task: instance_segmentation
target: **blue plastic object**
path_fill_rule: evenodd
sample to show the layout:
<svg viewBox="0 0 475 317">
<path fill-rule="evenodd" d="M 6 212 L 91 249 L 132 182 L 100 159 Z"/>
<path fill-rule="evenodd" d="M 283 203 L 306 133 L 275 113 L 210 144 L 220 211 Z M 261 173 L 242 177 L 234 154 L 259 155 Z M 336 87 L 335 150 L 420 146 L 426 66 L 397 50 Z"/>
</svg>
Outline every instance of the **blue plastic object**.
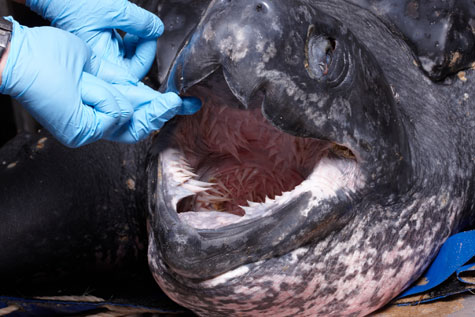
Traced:
<svg viewBox="0 0 475 317">
<path fill-rule="evenodd" d="M 461 275 L 464 273 L 471 272 L 475 271 L 475 263 L 470 263 L 472 264 L 465 265 L 460 268 L 456 271 L 457 279 L 461 282 L 467 284 L 475 284 L 475 283 L 466 279 Z"/>
<path fill-rule="evenodd" d="M 452 274 L 456 273 L 460 281 L 465 282 L 460 276 L 461 273 L 471 270 L 475 270 L 474 264 L 464 265 L 475 256 L 475 230 L 456 234 L 448 239 L 441 248 L 437 256 L 427 271 L 424 277 L 427 282 L 425 285 L 417 285 L 410 288 L 401 294 L 398 298 L 401 298 L 428 291 L 439 285 L 448 279 Z"/>
</svg>

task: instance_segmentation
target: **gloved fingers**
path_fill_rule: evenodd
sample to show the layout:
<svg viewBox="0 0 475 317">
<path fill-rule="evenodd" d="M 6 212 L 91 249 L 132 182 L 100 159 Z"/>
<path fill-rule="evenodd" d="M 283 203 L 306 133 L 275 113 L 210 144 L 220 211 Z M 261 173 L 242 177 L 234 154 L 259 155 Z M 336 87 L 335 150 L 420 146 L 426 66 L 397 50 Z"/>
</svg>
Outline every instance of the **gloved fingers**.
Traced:
<svg viewBox="0 0 475 317">
<path fill-rule="evenodd" d="M 104 132 L 115 129 L 117 125 L 123 125 L 129 120 L 133 112 L 133 108 L 129 101 L 116 89 L 111 85 L 92 75 L 84 72 L 81 82 L 81 95 L 84 103 L 94 107 L 95 110 L 105 115 L 103 125 Z"/>
<path fill-rule="evenodd" d="M 105 16 L 105 18 L 102 22 L 104 27 L 120 29 L 124 31 L 138 36 L 142 38 L 151 39 L 159 37 L 163 32 L 164 26 L 161 20 L 154 14 L 128 1 L 123 0 L 121 4 L 116 3 L 112 5 L 111 12 Z"/>
<path fill-rule="evenodd" d="M 165 123 L 176 115 L 181 107 L 182 101 L 180 97 L 173 93 L 165 93 L 154 99 L 134 112 L 134 113 L 126 128 L 122 127 L 111 136 L 107 138 L 111 140 L 128 143 L 135 143 L 147 137 L 152 132 L 161 128 Z"/>
<path fill-rule="evenodd" d="M 113 61 L 123 57 L 124 55 L 124 43 L 122 37 L 117 30 L 113 29 L 101 29 L 100 31 L 96 30 L 89 31 L 86 33 L 77 33 L 76 35 L 85 41 L 99 57 L 103 58 L 106 57 L 110 57 Z"/>
<path fill-rule="evenodd" d="M 128 58 L 134 55 L 136 50 L 137 45 L 140 39 L 141 38 L 137 36 L 132 34 L 126 33 L 123 39 L 124 55 L 127 59 Z"/>
<path fill-rule="evenodd" d="M 109 61 L 103 58 L 99 58 L 95 53 L 91 52 L 91 56 L 83 70 L 107 82 L 117 84 L 126 84 L 135 85 L 140 81 L 137 77 L 132 74 L 124 67 Z"/>
<path fill-rule="evenodd" d="M 163 94 L 160 93 L 141 82 L 136 85 L 138 86 L 122 85 L 113 85 L 133 104 L 134 110 L 136 110 L 145 105 L 146 105 L 155 99 L 163 99 Z M 195 97 L 182 97 L 182 103 L 177 114 L 182 115 L 190 115 L 194 114 L 200 110 L 202 105 L 201 100 Z M 174 93 L 170 91 L 169 95 L 179 97 Z"/>
<path fill-rule="evenodd" d="M 180 115 L 192 115 L 199 111 L 202 107 L 202 103 L 200 99 L 195 97 L 182 97 L 183 102 L 179 112 L 177 113 Z"/>
<path fill-rule="evenodd" d="M 109 83 L 113 84 L 117 83 L 120 84 L 124 84 L 135 85 L 139 82 L 139 78 L 122 66 L 104 59 L 101 59 L 100 66 L 96 75 L 99 78 Z"/>
<path fill-rule="evenodd" d="M 127 59 L 129 72 L 134 75 L 141 80 L 145 76 L 155 60 L 156 48 L 157 43 L 156 39 L 144 39 L 140 38 L 135 35 L 131 34 L 125 34 L 124 40 L 125 58 Z"/>
<path fill-rule="evenodd" d="M 153 89 L 141 82 L 138 82 L 136 86 L 118 84 L 114 84 L 114 86 L 120 93 L 126 97 L 133 106 L 134 110 L 135 111 L 142 107 L 142 106 L 146 106 L 156 98 L 160 98 L 161 94 L 157 91 Z"/>
<path fill-rule="evenodd" d="M 75 111 L 70 120 L 62 122 L 62 124 L 58 126 L 52 125 L 48 126 L 47 128 L 60 142 L 66 146 L 73 148 L 79 147 L 100 140 L 103 136 L 103 124 L 108 122 L 108 117 L 103 114 L 97 112 L 90 106 L 80 103 L 78 108 L 75 109 Z"/>
</svg>

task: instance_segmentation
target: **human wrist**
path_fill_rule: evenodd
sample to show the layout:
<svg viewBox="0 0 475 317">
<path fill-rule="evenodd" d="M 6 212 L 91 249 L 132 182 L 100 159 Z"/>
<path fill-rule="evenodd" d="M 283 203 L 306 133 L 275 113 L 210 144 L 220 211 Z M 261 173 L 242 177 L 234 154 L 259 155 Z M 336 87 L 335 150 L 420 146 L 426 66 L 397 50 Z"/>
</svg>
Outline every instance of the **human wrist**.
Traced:
<svg viewBox="0 0 475 317">
<path fill-rule="evenodd" d="M 26 27 L 21 25 L 11 17 L 6 17 L 6 19 L 12 22 L 12 31 L 9 44 L 8 45 L 8 54 L 2 63 L 3 68 L 1 73 L 2 79 L 0 86 L 0 93 L 3 94 L 9 95 L 15 98 L 24 93 L 29 81 L 31 81 L 37 75 L 31 72 L 34 65 L 30 64 L 29 61 L 33 56 L 37 54 L 37 49 L 32 47 L 25 49 L 25 36 L 29 29 Z"/>
<path fill-rule="evenodd" d="M 11 20 L 13 19 L 10 17 L 0 17 L 0 86 L 2 82 L 3 73 L 6 66 L 10 49 L 10 46 L 13 29 L 13 26 Z"/>
<path fill-rule="evenodd" d="M 2 75 L 6 65 L 10 49 L 10 45 L 12 45 L 9 43 L 5 51 L 0 60 L 0 86 L 2 83 Z"/>
</svg>

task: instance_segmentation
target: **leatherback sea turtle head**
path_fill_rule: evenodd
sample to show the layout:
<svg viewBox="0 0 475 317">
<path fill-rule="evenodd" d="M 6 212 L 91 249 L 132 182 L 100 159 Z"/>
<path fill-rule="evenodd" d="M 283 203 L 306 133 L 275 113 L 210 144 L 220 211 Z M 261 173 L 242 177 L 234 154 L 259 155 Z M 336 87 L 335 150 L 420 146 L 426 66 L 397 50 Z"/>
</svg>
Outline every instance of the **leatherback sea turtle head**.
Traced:
<svg viewBox="0 0 475 317">
<path fill-rule="evenodd" d="M 312 1 L 296 0 L 274 1 L 245 1 L 215 0 L 210 3 L 201 20 L 183 44 L 170 69 L 164 89 L 200 97 L 204 107 L 196 115 L 176 119 L 167 124 L 156 139 L 150 166 L 149 262 L 158 283 L 172 299 L 202 315 L 219 316 L 366 314 L 378 308 L 396 295 L 423 270 L 442 242 L 458 224 L 465 188 L 449 185 L 447 170 L 456 165 L 457 158 L 450 158 L 452 143 L 444 141 L 453 131 L 437 125 L 448 109 L 440 106 L 444 99 L 416 66 L 411 51 L 401 39 L 367 11 L 341 1 Z"/>
</svg>

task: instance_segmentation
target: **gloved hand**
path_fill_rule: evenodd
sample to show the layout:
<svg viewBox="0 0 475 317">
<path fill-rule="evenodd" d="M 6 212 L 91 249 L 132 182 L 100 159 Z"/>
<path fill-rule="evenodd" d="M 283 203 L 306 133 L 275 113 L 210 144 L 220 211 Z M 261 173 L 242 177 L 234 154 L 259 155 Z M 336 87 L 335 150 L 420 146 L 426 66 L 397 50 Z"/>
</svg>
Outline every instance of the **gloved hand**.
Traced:
<svg viewBox="0 0 475 317">
<path fill-rule="evenodd" d="M 134 143 L 143 139 L 152 132 L 161 128 L 165 122 L 169 120 L 176 115 L 191 115 L 197 112 L 201 107 L 201 101 L 193 97 L 186 97 L 182 99 L 175 93 L 169 92 L 162 94 L 154 90 L 140 82 L 137 86 L 129 85 L 113 85 L 133 104 L 135 112 L 129 122 L 122 126 L 106 139 L 127 143 Z"/>
<path fill-rule="evenodd" d="M 2 82 L 0 86 L 0 93 L 7 94 L 19 100 L 24 106 L 39 122 L 65 145 L 75 147 L 96 141 L 116 130 L 118 125 L 122 125 L 130 119 L 133 111 L 133 107 L 116 88 L 90 74 L 97 72 L 91 62 L 91 50 L 82 40 L 67 32 L 51 27 L 27 28 L 9 18 L 13 23 L 13 30 L 7 62 L 2 74 Z"/>
<path fill-rule="evenodd" d="M 99 60 L 98 63 L 112 63 L 126 69 L 131 75 L 129 81 L 136 82 L 144 77 L 154 61 L 156 49 L 156 40 L 163 32 L 164 26 L 160 19 L 151 13 L 126 0 L 27 0 L 26 4 L 34 11 L 52 22 L 52 25 L 73 33 L 86 42 L 91 48 Z M 122 72 L 119 76 L 113 72 L 114 68 L 106 67 L 106 72 L 101 66 L 96 76 L 110 82 L 123 82 Z M 128 33 L 123 40 L 115 29 L 120 29 Z"/>
<path fill-rule="evenodd" d="M 110 134 L 103 136 L 108 140 L 131 143 L 143 139 L 151 132 L 159 128 L 176 114 L 194 114 L 201 106 L 201 102 L 195 98 L 186 98 L 182 100 L 174 93 L 161 94 L 137 82 L 144 77 L 155 59 L 156 45 L 156 38 L 163 33 L 164 26 L 160 19 L 151 13 L 125 0 L 27 0 L 26 4 L 34 11 L 51 21 L 52 25 L 71 32 L 86 42 L 94 51 L 92 62 L 93 74 L 111 83 L 118 83 L 121 92 L 132 103 L 135 111 L 130 121 Z M 123 39 L 117 32 L 116 28 L 128 32 Z M 135 89 L 131 84 L 141 86 Z"/>
</svg>

